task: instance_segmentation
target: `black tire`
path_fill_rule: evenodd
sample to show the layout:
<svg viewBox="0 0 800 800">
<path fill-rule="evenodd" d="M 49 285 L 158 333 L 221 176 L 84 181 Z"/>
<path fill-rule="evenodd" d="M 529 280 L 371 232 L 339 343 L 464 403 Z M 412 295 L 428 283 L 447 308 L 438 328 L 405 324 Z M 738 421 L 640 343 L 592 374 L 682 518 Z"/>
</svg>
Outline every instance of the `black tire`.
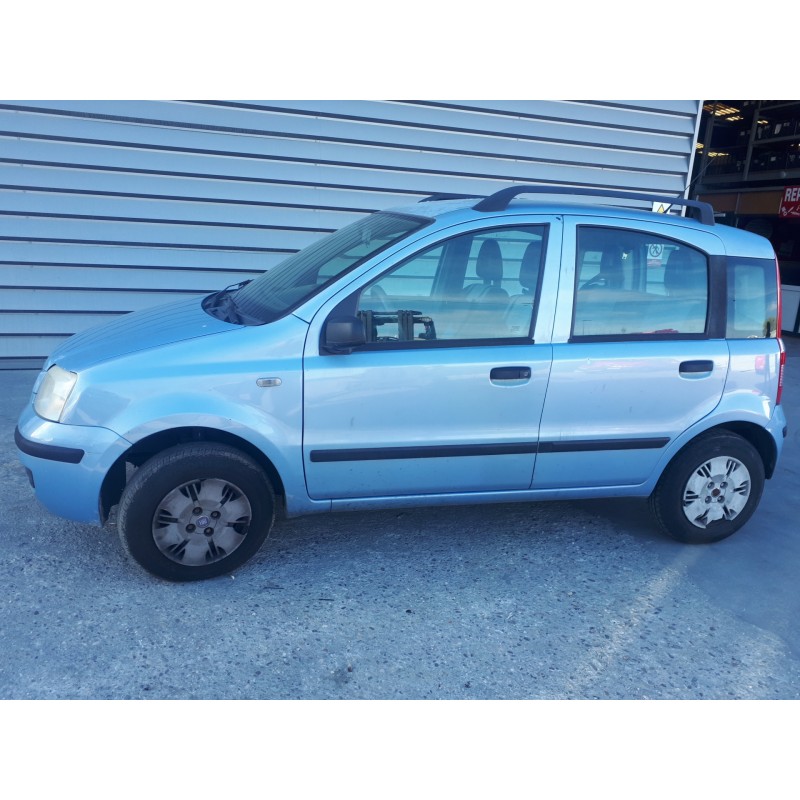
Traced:
<svg viewBox="0 0 800 800">
<path fill-rule="evenodd" d="M 750 519 L 761 498 L 765 479 L 763 462 L 757 450 L 744 438 L 730 432 L 713 432 L 696 439 L 679 452 L 665 470 L 650 499 L 650 505 L 656 520 L 665 533 L 679 541 L 691 544 L 707 544 L 726 538 L 736 532 Z"/>
<path fill-rule="evenodd" d="M 270 532 L 274 519 L 275 500 L 272 486 L 261 468 L 250 458 L 234 448 L 212 443 L 191 443 L 171 448 L 155 456 L 139 468 L 125 488 L 118 508 L 117 527 L 122 545 L 126 552 L 148 572 L 171 581 L 190 581 L 210 578 L 225 574 L 242 565 L 258 551 Z"/>
</svg>

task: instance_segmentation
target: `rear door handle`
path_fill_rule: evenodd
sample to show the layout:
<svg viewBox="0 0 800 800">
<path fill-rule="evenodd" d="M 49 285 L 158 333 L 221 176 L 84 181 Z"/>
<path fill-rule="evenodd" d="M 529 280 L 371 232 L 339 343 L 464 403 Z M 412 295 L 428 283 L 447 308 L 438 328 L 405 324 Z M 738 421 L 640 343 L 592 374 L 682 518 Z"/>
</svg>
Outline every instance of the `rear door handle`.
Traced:
<svg viewBox="0 0 800 800">
<path fill-rule="evenodd" d="M 508 381 L 529 380 L 531 377 L 531 368 L 519 366 L 497 367 L 492 369 L 490 373 L 490 379 L 493 381 Z"/>
<path fill-rule="evenodd" d="M 693 360 L 681 362 L 679 369 L 680 374 L 685 375 L 698 375 L 704 373 L 712 373 L 714 366 L 714 362 L 710 360 Z"/>
</svg>

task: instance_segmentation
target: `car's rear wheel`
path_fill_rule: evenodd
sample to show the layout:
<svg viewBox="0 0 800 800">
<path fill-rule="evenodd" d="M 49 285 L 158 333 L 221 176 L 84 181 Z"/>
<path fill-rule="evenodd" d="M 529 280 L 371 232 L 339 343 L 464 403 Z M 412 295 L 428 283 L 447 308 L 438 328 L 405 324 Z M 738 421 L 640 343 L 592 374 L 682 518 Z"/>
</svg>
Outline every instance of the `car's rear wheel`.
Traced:
<svg viewBox="0 0 800 800">
<path fill-rule="evenodd" d="M 701 437 L 691 443 L 674 458 L 665 471 L 650 499 L 651 508 L 658 523 L 667 534 L 682 542 L 696 544 L 715 542 L 732 535 L 750 519 L 760 500 L 765 480 L 763 462 L 757 450 L 745 438 L 729 432 L 714 432 Z"/>
<path fill-rule="evenodd" d="M 256 553 L 268 535 L 274 520 L 274 492 L 263 470 L 250 458 L 234 448 L 212 443 L 192 443 L 174 447 L 155 456 L 138 470 L 124 490 L 119 506 L 117 528 L 124 548 L 134 560 L 151 573 L 172 581 L 189 581 L 210 578 L 227 573 L 243 564 Z"/>
</svg>

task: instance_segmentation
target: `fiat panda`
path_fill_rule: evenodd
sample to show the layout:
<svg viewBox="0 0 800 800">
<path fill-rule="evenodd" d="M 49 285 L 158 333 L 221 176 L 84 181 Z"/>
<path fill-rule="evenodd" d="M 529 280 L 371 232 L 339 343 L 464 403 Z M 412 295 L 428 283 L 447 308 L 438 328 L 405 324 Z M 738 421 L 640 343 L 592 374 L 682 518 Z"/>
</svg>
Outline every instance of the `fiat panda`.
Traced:
<svg viewBox="0 0 800 800">
<path fill-rule="evenodd" d="M 322 512 L 407 506 L 611 497 L 649 497 L 656 521 L 667 534 L 684 543 L 711 543 L 731 535 L 749 521 L 776 466 L 787 429 L 780 396 L 784 366 L 776 256 L 766 238 L 715 223 L 711 206 L 693 201 L 617 192 L 609 205 L 566 203 L 536 196 L 555 189 L 515 185 L 486 197 L 435 196 L 410 206 L 374 213 L 307 247 L 256 278 L 205 296 L 131 314 L 68 339 L 47 360 L 18 423 L 15 440 L 37 497 L 52 513 L 81 522 L 105 524 L 112 509 L 122 546 L 137 563 L 158 577 L 178 581 L 208 578 L 234 570 L 258 552 L 278 514 L 293 516 Z M 687 208 L 689 216 L 657 214 L 619 206 L 619 201 L 655 200 Z M 559 195 L 608 195 L 605 191 L 556 189 Z"/>
</svg>

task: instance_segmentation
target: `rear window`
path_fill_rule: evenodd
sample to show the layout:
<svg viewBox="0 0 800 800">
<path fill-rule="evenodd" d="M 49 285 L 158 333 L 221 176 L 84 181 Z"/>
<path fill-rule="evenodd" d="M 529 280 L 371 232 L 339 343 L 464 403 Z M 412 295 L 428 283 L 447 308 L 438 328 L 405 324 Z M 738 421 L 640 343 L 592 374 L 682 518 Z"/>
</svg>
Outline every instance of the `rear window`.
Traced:
<svg viewBox="0 0 800 800">
<path fill-rule="evenodd" d="M 775 261 L 767 259 L 741 258 L 729 258 L 727 280 L 728 288 L 727 325 L 726 338 L 774 338 L 778 336 L 777 325 L 777 286 Z"/>
</svg>

